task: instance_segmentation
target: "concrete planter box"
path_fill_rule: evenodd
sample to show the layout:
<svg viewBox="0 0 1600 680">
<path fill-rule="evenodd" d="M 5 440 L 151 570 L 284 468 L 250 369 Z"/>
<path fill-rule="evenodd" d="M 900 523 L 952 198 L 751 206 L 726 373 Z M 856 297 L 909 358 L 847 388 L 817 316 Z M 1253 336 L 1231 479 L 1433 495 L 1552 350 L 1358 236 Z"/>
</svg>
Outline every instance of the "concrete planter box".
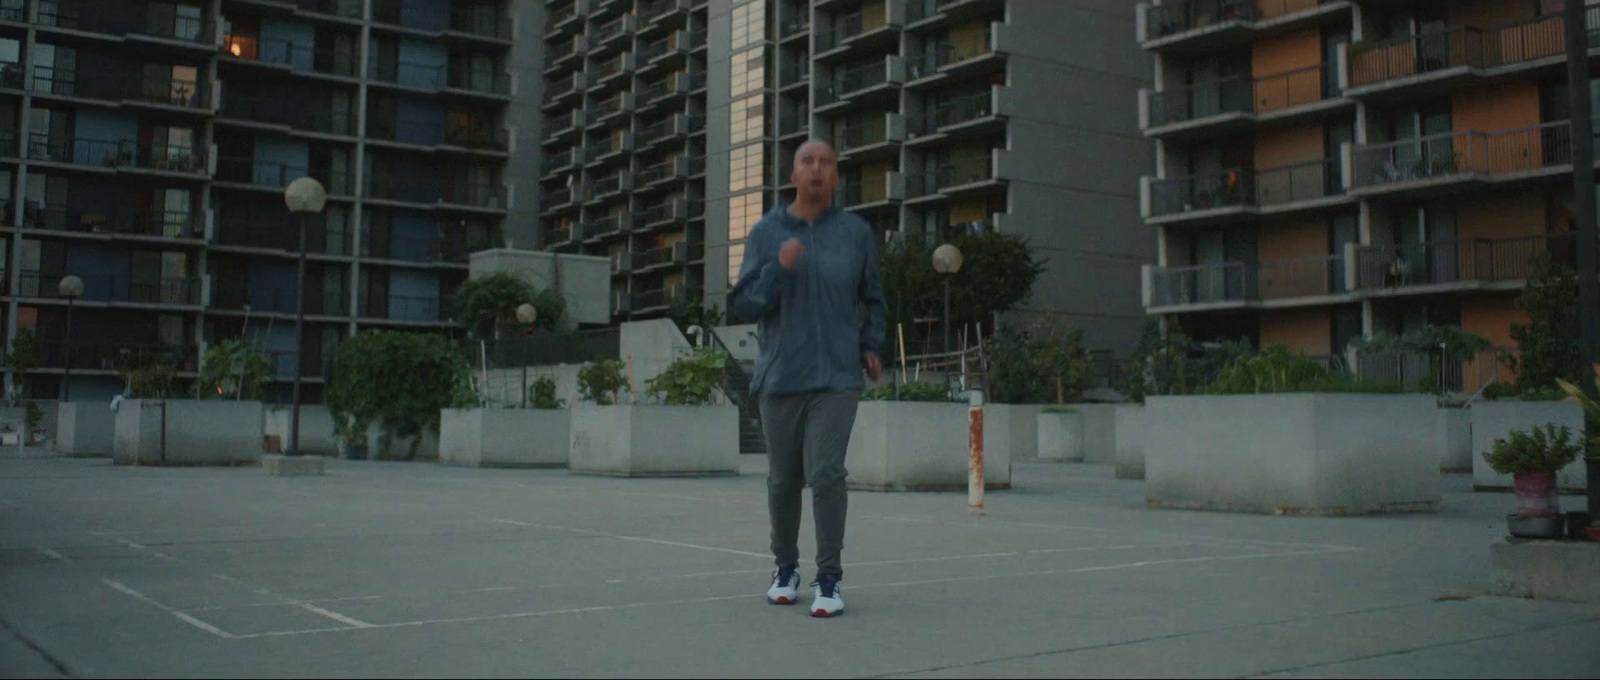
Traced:
<svg viewBox="0 0 1600 680">
<path fill-rule="evenodd" d="M 476 408 L 472 409 L 446 409 L 441 412 L 439 463 L 476 467 L 565 467 L 569 461 L 571 415 L 569 409 L 526 409 Z"/>
<path fill-rule="evenodd" d="M 1010 460 L 1030 460 L 1039 458 L 1041 453 L 1038 448 L 1038 416 L 1046 406 L 1037 404 L 985 404 L 985 417 L 984 444 L 986 451 L 995 451 L 1003 449 L 1007 452 Z"/>
<path fill-rule="evenodd" d="M 1115 435 L 1114 476 L 1118 479 L 1145 479 L 1145 446 L 1147 418 L 1145 407 L 1141 405 L 1117 405 L 1114 414 L 1114 427 Z"/>
<path fill-rule="evenodd" d="M 326 406 L 301 404 L 299 440 L 301 453 L 311 455 L 336 456 L 338 451 L 338 442 L 334 432 L 334 422 Z M 290 406 L 272 405 L 266 407 L 264 415 L 264 436 L 277 438 L 279 452 L 287 452 L 290 447 L 290 435 L 293 410 Z"/>
<path fill-rule="evenodd" d="M 1440 426 L 1440 471 L 1456 473 L 1472 471 L 1472 423 L 1470 410 L 1461 408 L 1439 408 Z"/>
<path fill-rule="evenodd" d="M 714 476 L 737 475 L 739 470 L 738 411 L 736 406 L 580 405 L 570 409 L 570 471 L 575 474 L 633 477 L 668 476 Z"/>
<path fill-rule="evenodd" d="M 1120 433 L 1117 426 L 1116 414 L 1122 406 L 1115 404 L 1073 404 L 1069 406 L 1082 414 L 1084 426 L 1084 461 L 1089 463 L 1106 464 L 1114 462 L 1118 450 Z"/>
<path fill-rule="evenodd" d="M 1437 510 L 1441 499 L 1439 460 L 1440 419 L 1433 396 L 1337 394 L 1279 394 L 1267 395 L 1155 397 L 1148 399 L 1145 447 L 1147 505 L 1152 507 L 1331 515 Z"/>
<path fill-rule="evenodd" d="M 1581 405 L 1569 402 L 1540 402 L 1495 401 L 1474 403 L 1470 409 L 1471 429 L 1471 464 L 1474 488 L 1478 490 L 1506 490 L 1512 488 L 1512 476 L 1497 474 L 1482 456 L 1493 448 L 1494 439 L 1507 437 L 1512 429 L 1530 429 L 1552 423 L 1559 427 L 1563 425 L 1570 427 L 1575 438 L 1581 441 L 1584 436 L 1585 424 Z M 1587 489 L 1585 459 L 1580 455 L 1573 463 L 1557 473 L 1557 487 L 1564 491 L 1571 492 Z"/>
<path fill-rule="evenodd" d="M 171 399 L 137 399 L 123 401 L 115 415 L 113 459 L 118 464 L 167 465 L 233 465 L 259 462 L 263 454 L 263 406 L 261 402 L 244 401 Z"/>
<path fill-rule="evenodd" d="M 1085 436 L 1084 414 L 1078 411 L 1056 412 L 1045 411 L 1039 414 L 1037 420 L 1037 448 L 1040 459 L 1053 461 L 1082 462 L 1085 458 L 1086 445 Z"/>
<path fill-rule="evenodd" d="M 419 438 L 393 436 L 388 443 L 388 447 L 384 449 L 384 437 L 386 430 L 379 424 L 373 424 L 369 426 L 366 446 L 369 460 L 391 460 L 434 461 L 438 460 L 440 449 L 440 433 L 425 428 Z M 419 439 L 414 456 L 411 450 L 412 444 Z"/>
<path fill-rule="evenodd" d="M 71 457 L 111 457 L 114 449 L 115 433 L 115 414 L 110 410 L 108 402 L 69 402 L 57 404 L 57 427 L 55 431 L 54 450 L 61 455 Z"/>
<path fill-rule="evenodd" d="M 877 491 L 926 491 L 966 489 L 969 457 L 969 408 L 966 404 L 883 401 L 862 401 L 859 407 L 848 445 L 847 462 L 850 488 Z M 989 410 L 985 407 L 985 487 L 993 489 L 1009 489 L 1011 484 L 1011 453 L 1002 447 L 991 452 L 987 435 Z"/>
</svg>

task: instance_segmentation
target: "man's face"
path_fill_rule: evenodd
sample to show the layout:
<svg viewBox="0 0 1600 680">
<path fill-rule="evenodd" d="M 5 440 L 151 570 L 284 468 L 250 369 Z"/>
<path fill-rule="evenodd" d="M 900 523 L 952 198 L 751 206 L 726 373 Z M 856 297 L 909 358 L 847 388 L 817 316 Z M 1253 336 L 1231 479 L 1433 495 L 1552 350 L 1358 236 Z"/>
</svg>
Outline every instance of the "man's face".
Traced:
<svg viewBox="0 0 1600 680">
<path fill-rule="evenodd" d="M 836 152 L 827 144 L 819 142 L 807 142 L 796 153 L 790 178 L 800 195 L 815 198 L 826 199 L 831 197 L 839 182 Z"/>
</svg>

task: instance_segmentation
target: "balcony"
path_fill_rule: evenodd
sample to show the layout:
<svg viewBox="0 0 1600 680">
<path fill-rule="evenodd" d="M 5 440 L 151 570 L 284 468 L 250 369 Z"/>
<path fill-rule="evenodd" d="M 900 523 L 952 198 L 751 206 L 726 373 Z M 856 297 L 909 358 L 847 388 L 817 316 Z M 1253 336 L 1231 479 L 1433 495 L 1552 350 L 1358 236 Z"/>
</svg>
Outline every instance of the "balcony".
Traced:
<svg viewBox="0 0 1600 680">
<path fill-rule="evenodd" d="M 779 91 L 786 91 L 807 84 L 811 75 L 811 62 L 807 59 L 801 59 L 796 61 L 785 63 L 780 71 L 779 86 Z"/>
<path fill-rule="evenodd" d="M 546 54 L 546 66 L 545 70 L 547 74 L 556 70 L 568 68 L 581 67 L 582 57 L 588 53 L 588 42 L 585 36 L 579 35 L 564 39 L 549 48 Z"/>
<path fill-rule="evenodd" d="M 440 315 L 440 298 L 428 296 L 406 296 L 392 295 L 385 298 L 360 299 L 358 318 L 373 321 L 383 321 L 430 325 L 439 323 L 443 320 Z"/>
<path fill-rule="evenodd" d="M 300 249 L 297 229 L 287 225 L 280 217 L 287 217 L 287 212 L 275 216 L 227 214 L 220 218 L 214 243 L 215 247 L 265 250 L 287 255 L 297 254 Z M 307 232 L 307 253 L 312 256 L 348 257 L 352 251 L 350 238 L 343 224 L 325 225 L 314 220 Z"/>
<path fill-rule="evenodd" d="M 150 171 L 198 178 L 210 173 L 204 151 L 188 145 L 171 144 L 163 145 L 146 145 L 127 140 L 104 140 L 70 137 L 55 137 L 36 133 L 29 136 L 28 158 L 35 161 L 48 162 L 84 167 L 107 168 L 117 172 L 134 171 Z"/>
<path fill-rule="evenodd" d="M 1457 26 L 1445 30 L 1395 38 L 1372 44 L 1348 47 L 1345 78 L 1351 97 L 1407 94 L 1420 97 L 1459 88 L 1467 81 L 1492 79 L 1535 69 L 1545 69 L 1555 73 L 1565 66 L 1565 19 L 1559 13 L 1483 29 L 1467 26 Z M 1600 31 L 1600 7 L 1590 7 L 1586 9 L 1586 26 L 1591 34 Z"/>
<path fill-rule="evenodd" d="M 641 129 L 638 135 L 641 149 L 646 149 L 658 144 L 664 143 L 670 140 L 681 139 L 691 133 L 691 118 L 695 118 L 682 113 L 678 113 L 649 125 Z"/>
<path fill-rule="evenodd" d="M 1354 255 L 1348 275 L 1364 295 L 1377 296 L 1442 292 L 1456 290 L 1513 290 L 1521 287 L 1534 268 L 1537 255 L 1550 254 L 1553 260 L 1573 266 L 1576 260 L 1576 241 L 1573 232 L 1488 239 L 1461 239 L 1394 245 L 1350 245 Z"/>
<path fill-rule="evenodd" d="M 587 127 L 591 128 L 608 125 L 617 118 L 626 114 L 631 114 L 635 108 L 635 98 L 632 92 L 622 91 L 602 101 L 595 103 L 589 110 L 587 116 Z"/>
<path fill-rule="evenodd" d="M 101 0 L 53 0 L 49 2 L 36 3 L 38 11 L 35 25 L 46 31 L 63 30 L 124 37 L 141 42 L 155 43 L 197 51 L 209 51 L 213 49 L 215 24 L 205 18 L 198 8 L 183 7 L 194 12 L 190 15 L 149 11 L 131 12 L 102 11 Z"/>
<path fill-rule="evenodd" d="M 591 142 L 587 149 L 587 166 L 599 166 L 621 158 L 626 154 L 633 151 L 635 144 L 635 138 L 632 132 L 623 132 L 604 136 Z"/>
<path fill-rule="evenodd" d="M 128 361 L 158 361 L 174 368 L 180 376 L 197 373 L 200 353 L 196 345 L 173 346 L 157 344 L 105 343 L 83 342 L 74 341 L 71 346 L 70 359 L 73 373 L 89 373 L 102 372 L 108 375 L 116 375 L 119 366 Z M 65 343 L 39 341 L 37 345 L 39 349 L 40 368 L 61 370 L 67 366 L 67 354 Z"/>
<path fill-rule="evenodd" d="M 856 163 L 898 156 L 899 144 L 906 139 L 906 118 L 894 113 L 885 112 L 867 114 L 847 124 L 836 127 L 832 145 L 838 150 L 839 162 Z"/>
<path fill-rule="evenodd" d="M 636 67 L 636 55 L 631 52 L 624 52 L 596 63 L 590 72 L 591 80 L 590 89 L 605 88 L 621 78 L 632 74 Z"/>
<path fill-rule="evenodd" d="M 656 30 L 680 26 L 687 17 L 690 10 L 690 0 L 654 0 L 642 4 L 639 10 L 639 14 L 643 19 L 644 25 L 639 29 L 641 34 L 648 34 Z"/>
<path fill-rule="evenodd" d="M 299 177 L 310 176 L 322 183 L 329 194 L 347 196 L 353 195 L 349 173 L 326 167 L 310 168 L 306 166 L 270 161 L 259 161 L 243 156 L 218 158 L 216 180 L 220 183 L 231 183 L 275 191 L 280 190 Z"/>
<path fill-rule="evenodd" d="M 649 205 L 634 215 L 634 223 L 638 230 L 645 231 L 661 228 L 681 223 L 687 220 L 689 216 L 688 202 L 682 198 L 674 198 Z"/>
<path fill-rule="evenodd" d="M 369 71 L 369 78 L 374 82 L 388 84 L 392 86 L 431 93 L 442 90 L 446 85 L 447 76 L 446 65 L 415 62 L 400 60 L 386 62 L 374 60 Z"/>
<path fill-rule="evenodd" d="M 1249 216 L 1278 215 L 1305 210 L 1319 209 L 1349 200 L 1345 194 L 1342 175 L 1342 163 L 1338 158 L 1313 161 L 1263 169 L 1233 169 L 1198 175 L 1167 179 L 1144 178 L 1141 187 L 1141 200 L 1144 218 L 1152 224 L 1184 223 L 1189 224 L 1214 224 Z"/>
<path fill-rule="evenodd" d="M 983 193 L 1002 188 L 1012 179 L 1013 173 L 1005 150 L 996 148 L 983 155 L 970 155 L 957 158 L 936 168 L 932 173 L 907 175 L 905 194 L 907 202 L 916 199 L 935 199 L 973 193 Z"/>
<path fill-rule="evenodd" d="M 629 39 L 636 33 L 638 25 L 637 16 L 633 14 L 624 14 L 597 26 L 590 31 L 591 53 L 604 51 L 626 45 Z"/>
<path fill-rule="evenodd" d="M 1348 147 L 1352 172 L 1348 190 L 1354 196 L 1416 197 L 1493 185 L 1502 185 L 1564 174 L 1571 171 L 1572 149 L 1569 122 L 1559 121 L 1536 126 L 1495 132 L 1459 131 L 1394 142 Z"/>
<path fill-rule="evenodd" d="M 810 115 L 802 111 L 784 111 L 779 114 L 778 125 L 778 133 L 780 138 L 788 142 L 788 138 L 803 135 L 808 135 L 810 130 Z"/>
<path fill-rule="evenodd" d="M 374 176 L 369 180 L 366 195 L 368 199 L 410 204 L 415 204 L 480 211 L 503 211 L 507 209 L 506 187 L 491 184 L 443 179 L 416 177 L 399 178 Z"/>
<path fill-rule="evenodd" d="M 639 88 L 636 99 L 641 109 L 649 109 L 659 105 L 663 105 L 687 94 L 689 90 L 689 75 L 682 73 L 672 73 L 661 79 L 644 84 Z"/>
<path fill-rule="evenodd" d="M 1229 309 L 1258 308 L 1266 309 L 1349 302 L 1355 299 L 1346 288 L 1346 258 L 1336 254 L 1271 261 L 1259 263 L 1225 262 L 1173 267 L 1146 267 L 1143 276 L 1143 304 L 1150 313 L 1197 312 Z"/>
<path fill-rule="evenodd" d="M 610 199 L 622 197 L 633 190 L 632 175 L 625 171 L 620 171 L 613 175 L 595 180 L 589 186 L 587 203 L 592 204 L 601 203 Z"/>
<path fill-rule="evenodd" d="M 586 88 L 586 80 L 583 73 L 572 73 L 548 84 L 546 88 L 543 105 L 546 110 L 563 103 L 570 98 L 583 93 Z"/>
<path fill-rule="evenodd" d="M 573 233 L 573 228 L 569 225 L 562 225 L 560 226 L 547 226 L 544 231 L 543 240 L 543 247 L 547 249 L 566 245 L 574 242 Z"/>
<path fill-rule="evenodd" d="M 809 17 L 809 12 L 803 12 L 802 16 L 787 19 L 782 22 L 779 41 L 784 44 L 808 36 L 812 28 Z"/>
<path fill-rule="evenodd" d="M 1225 47 L 1301 29 L 1309 25 L 1348 18 L 1355 3 L 1343 0 L 1162 0 L 1161 4 L 1139 3 L 1136 13 L 1136 36 L 1142 47 L 1148 50 L 1170 50 L 1194 53 L 1220 50 Z"/>
<path fill-rule="evenodd" d="M 1238 133 L 1264 124 L 1327 118 L 1346 112 L 1354 107 L 1353 101 L 1340 95 L 1331 70 L 1325 64 L 1252 79 L 1237 76 L 1169 91 L 1141 90 L 1141 127 L 1147 136 L 1193 139 Z"/>
<path fill-rule="evenodd" d="M 463 63 L 450 64 L 444 90 L 449 93 L 502 99 L 512 96 L 512 77 L 506 73 L 485 69 L 474 69 Z"/>
<path fill-rule="evenodd" d="M 817 113 L 878 104 L 887 104 L 897 100 L 899 86 L 906 80 L 906 69 L 904 61 L 899 56 L 890 55 L 872 60 L 836 72 L 833 78 L 821 81 L 816 93 Z"/>
<path fill-rule="evenodd" d="M 900 27 L 905 24 L 905 3 L 901 0 L 866 0 L 859 11 L 835 17 L 831 29 L 817 31 L 816 39 L 816 58 L 825 60 L 841 56 L 856 50 L 871 50 L 897 45 Z"/>
<path fill-rule="evenodd" d="M 906 27 L 908 31 L 926 32 L 932 29 L 983 16 L 991 16 L 1004 10 L 1004 0 L 908 0 L 906 10 Z"/>
<path fill-rule="evenodd" d="M 498 8 L 491 5 L 481 5 L 472 7 L 452 8 L 448 33 L 458 36 L 477 39 L 485 39 L 501 42 L 510 42 L 513 38 L 511 20 L 499 12 Z"/>
<path fill-rule="evenodd" d="M 580 184 L 572 187 L 564 187 L 543 192 L 542 214 L 548 216 L 561 213 L 575 209 L 580 205 L 579 201 L 584 194 L 584 189 Z"/>
<path fill-rule="evenodd" d="M 200 276 L 166 277 L 146 279 L 114 274 L 76 273 L 84 282 L 83 294 L 77 299 L 81 301 L 146 305 L 194 307 L 205 304 L 206 281 L 208 277 Z M 19 274 L 17 297 L 41 299 L 62 299 L 58 289 L 58 281 L 68 273 L 23 269 Z"/>
<path fill-rule="evenodd" d="M 638 173 L 636 185 L 639 190 L 652 189 L 664 187 L 678 180 L 686 179 L 689 175 L 690 164 L 688 157 L 680 155 L 646 167 Z"/>
<path fill-rule="evenodd" d="M 441 147 L 449 149 L 463 149 L 476 152 L 491 152 L 497 154 L 509 154 L 510 136 L 507 130 L 489 123 L 470 120 L 466 122 L 454 124 L 447 122 L 443 132 L 443 142 Z"/>
<path fill-rule="evenodd" d="M 644 44 L 640 50 L 640 62 L 645 65 L 641 69 L 653 69 L 659 67 L 666 67 L 681 64 L 683 58 L 687 56 L 689 43 L 687 31 L 678 30 Z"/>
<path fill-rule="evenodd" d="M 565 150 L 547 155 L 541 160 L 541 176 L 548 178 L 559 172 L 573 170 L 578 166 L 580 157 L 578 147 L 570 147 Z"/>
<path fill-rule="evenodd" d="M 557 9 L 551 9 L 547 17 L 547 36 L 555 36 L 567 33 L 581 31 L 583 17 L 587 15 L 588 10 L 586 0 L 574 0 L 565 6 Z"/>
<path fill-rule="evenodd" d="M 487 238 L 461 238 L 457 235 L 450 234 L 428 237 L 409 235 L 375 235 L 369 233 L 363 237 L 362 257 L 399 262 L 426 264 L 462 264 L 469 261 L 471 253 L 493 247 Z"/>
<path fill-rule="evenodd" d="M 908 142 L 915 144 L 945 142 L 991 136 L 1004 131 L 1006 122 L 1013 113 L 1011 89 L 996 84 L 987 90 L 952 97 L 939 103 L 931 113 L 912 116 L 907 121 Z"/>
<path fill-rule="evenodd" d="M 844 208 L 854 210 L 868 210 L 895 206 L 906 197 L 905 184 L 899 172 L 889 171 L 864 173 L 861 177 L 845 181 L 839 186 L 837 202 Z"/>
<path fill-rule="evenodd" d="M 625 213 L 616 213 L 581 224 L 583 237 L 586 242 L 595 242 L 606 238 L 625 234 L 631 230 L 632 226 L 630 216 Z"/>
<path fill-rule="evenodd" d="M 132 210 L 122 209 L 107 211 L 86 211 L 77 208 L 55 207 L 38 207 L 30 203 L 25 205 L 22 225 L 23 229 L 34 229 L 78 233 L 106 234 L 115 238 L 120 236 L 199 241 L 206 235 L 201 214 L 187 211 Z"/>
<path fill-rule="evenodd" d="M 546 121 L 547 136 L 544 143 L 548 144 L 562 141 L 583 131 L 589 121 L 583 108 L 575 108 L 554 116 L 547 116 Z"/>
<path fill-rule="evenodd" d="M 674 246 L 659 247 L 632 254 L 630 265 L 632 271 L 638 273 L 646 273 L 661 270 L 674 265 Z"/>
<path fill-rule="evenodd" d="M 150 106 L 165 110 L 210 113 L 211 101 L 198 81 L 166 78 L 131 79 L 43 66 L 35 66 L 28 88 L 37 95 L 85 100 L 111 101 L 133 106 Z"/>
<path fill-rule="evenodd" d="M 300 131 L 345 136 L 353 136 L 354 128 L 352 114 L 331 111 L 328 107 L 320 104 L 279 97 L 242 96 L 228 95 L 222 99 L 219 121 L 227 123 L 229 119 Z"/>
<path fill-rule="evenodd" d="M 356 76 L 356 63 L 354 50 L 339 51 L 329 47 L 318 48 L 284 40 L 246 35 L 226 35 L 224 39 L 222 54 L 224 63 L 253 64 L 283 71 L 349 77 Z"/>
</svg>

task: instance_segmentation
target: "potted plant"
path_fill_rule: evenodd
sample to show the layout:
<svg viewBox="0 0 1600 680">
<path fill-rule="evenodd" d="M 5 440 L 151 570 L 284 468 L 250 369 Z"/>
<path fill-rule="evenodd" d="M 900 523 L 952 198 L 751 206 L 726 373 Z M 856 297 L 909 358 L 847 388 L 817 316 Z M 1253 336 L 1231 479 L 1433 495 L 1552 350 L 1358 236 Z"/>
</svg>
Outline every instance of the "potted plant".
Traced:
<svg viewBox="0 0 1600 680">
<path fill-rule="evenodd" d="M 580 369 L 578 377 L 580 391 L 587 402 L 571 410 L 570 469 L 573 473 L 631 477 L 735 475 L 739 469 L 738 408 L 728 402 L 721 392 L 728 355 L 712 348 L 699 348 L 669 364 L 661 373 L 647 380 L 647 403 L 618 403 L 621 389 L 632 387 L 623 378 L 623 363 L 613 360 L 594 361 Z"/>
<path fill-rule="evenodd" d="M 530 408 L 520 408 L 513 402 L 502 408 L 466 402 L 440 412 L 440 463 L 480 467 L 555 467 L 567 465 L 570 459 L 570 412 L 558 397 L 555 380 L 548 376 L 538 376 L 527 389 Z"/>
<path fill-rule="evenodd" d="M 1492 449 L 1483 456 L 1496 473 L 1512 475 L 1517 503 L 1517 512 L 1507 516 L 1511 536 L 1534 538 L 1555 538 L 1561 534 L 1564 522 L 1559 510 L 1559 500 L 1555 473 L 1577 458 L 1581 451 L 1580 445 L 1571 439 L 1570 427 L 1547 424 L 1541 427 L 1512 430 L 1506 438 L 1497 438 Z"/>
<path fill-rule="evenodd" d="M 357 442 L 368 443 L 372 434 L 379 435 L 373 459 L 393 454 L 404 460 L 432 456 L 434 443 L 424 446 L 426 437 L 439 431 L 440 410 L 459 405 L 475 405 L 477 401 L 470 384 L 470 372 L 464 353 L 443 336 L 395 331 L 364 331 L 340 345 L 334 358 L 325 400 L 341 440 L 347 447 Z M 393 451 L 397 442 L 406 445 L 405 453 Z"/>
</svg>

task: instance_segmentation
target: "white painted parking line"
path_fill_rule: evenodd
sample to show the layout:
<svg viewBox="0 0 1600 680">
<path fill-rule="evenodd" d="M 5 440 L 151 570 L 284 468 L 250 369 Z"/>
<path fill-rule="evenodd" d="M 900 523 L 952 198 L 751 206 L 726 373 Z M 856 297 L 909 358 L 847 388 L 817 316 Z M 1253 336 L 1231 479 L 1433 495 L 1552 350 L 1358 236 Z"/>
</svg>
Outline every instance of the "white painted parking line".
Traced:
<svg viewBox="0 0 1600 680">
<path fill-rule="evenodd" d="M 103 583 L 116 590 L 154 606 L 199 629 L 218 637 L 229 639 L 237 637 L 193 616 L 178 610 L 155 600 L 117 581 L 109 579 L 102 579 Z"/>
<path fill-rule="evenodd" d="M 130 548 L 148 553 L 155 557 L 171 562 L 177 562 L 176 558 L 170 555 L 160 551 L 153 550 L 144 545 L 124 539 L 117 539 L 119 543 L 123 544 Z"/>
<path fill-rule="evenodd" d="M 60 553 L 42 545 L 36 545 L 35 547 L 37 551 L 49 558 L 62 562 L 69 562 L 70 560 Z"/>
<path fill-rule="evenodd" d="M 707 551 L 727 553 L 766 559 L 771 559 L 769 554 L 751 552 L 732 549 L 663 540 L 644 537 L 619 535 L 586 529 L 525 522 L 507 519 L 494 519 L 495 522 L 525 527 L 541 528 L 630 541 L 651 543 Z"/>
<path fill-rule="evenodd" d="M 357 628 L 370 628 L 375 625 L 322 608 L 309 603 L 301 603 L 299 606 L 303 609 L 348 625 Z"/>
</svg>

